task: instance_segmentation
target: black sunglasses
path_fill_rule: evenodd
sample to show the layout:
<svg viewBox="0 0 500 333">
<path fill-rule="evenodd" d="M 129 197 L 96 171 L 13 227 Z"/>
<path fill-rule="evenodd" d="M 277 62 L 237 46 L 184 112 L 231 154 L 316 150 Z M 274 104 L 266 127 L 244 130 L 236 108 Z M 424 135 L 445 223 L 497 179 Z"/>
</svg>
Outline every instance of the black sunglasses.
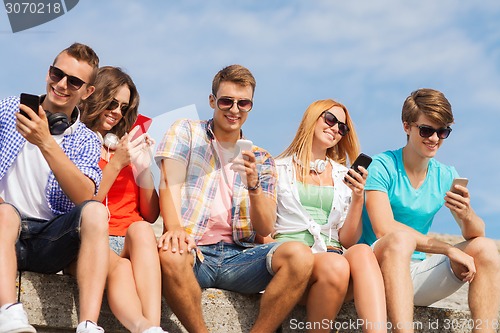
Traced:
<svg viewBox="0 0 500 333">
<path fill-rule="evenodd" d="M 69 88 L 75 91 L 80 89 L 86 82 L 77 77 L 66 74 L 65 72 L 58 68 L 54 66 L 50 66 L 49 71 L 49 77 L 52 81 L 57 83 L 57 82 L 61 81 L 64 77 L 67 77 L 68 88 Z"/>
<path fill-rule="evenodd" d="M 338 131 L 341 136 L 345 136 L 349 131 L 349 127 L 344 123 L 339 121 L 335 115 L 328 111 L 323 111 L 322 115 L 326 124 L 331 127 L 335 126 L 337 123 L 338 127 Z"/>
<path fill-rule="evenodd" d="M 428 138 L 434 135 L 434 133 L 437 133 L 438 138 L 442 139 L 446 139 L 450 134 L 452 130 L 449 126 L 447 127 L 436 129 L 432 127 L 425 125 L 416 125 L 419 129 L 419 134 L 421 137 Z"/>
<path fill-rule="evenodd" d="M 110 110 L 111 111 L 116 109 L 119 108 L 123 116 L 128 110 L 129 108 L 129 105 L 125 104 L 120 104 L 117 100 L 113 99 L 109 104 L 106 110 Z"/>
<path fill-rule="evenodd" d="M 216 100 L 216 104 L 219 109 L 223 111 L 228 111 L 233 107 L 234 103 L 236 103 L 239 111 L 244 112 L 250 112 L 253 106 L 253 101 L 249 99 L 243 99 L 237 100 L 232 98 L 226 97 L 222 97 L 218 99 L 213 95 Z"/>
</svg>

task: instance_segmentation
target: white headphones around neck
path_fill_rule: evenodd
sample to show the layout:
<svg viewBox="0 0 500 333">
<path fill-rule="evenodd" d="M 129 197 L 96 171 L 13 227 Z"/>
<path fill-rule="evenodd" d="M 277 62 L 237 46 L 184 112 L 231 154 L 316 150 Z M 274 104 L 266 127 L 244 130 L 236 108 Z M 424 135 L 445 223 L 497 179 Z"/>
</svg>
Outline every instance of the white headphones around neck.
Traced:
<svg viewBox="0 0 500 333">
<path fill-rule="evenodd" d="M 316 174 L 320 174 L 324 172 L 326 169 L 327 164 L 327 160 L 318 159 L 313 162 L 311 160 L 310 165 L 310 170 L 316 173 Z M 294 154 L 293 158 L 296 163 L 303 167 L 302 163 Z"/>
<path fill-rule="evenodd" d="M 327 162 L 326 160 L 318 159 L 313 162 L 310 162 L 310 169 L 318 174 L 320 174 L 326 170 Z"/>
<path fill-rule="evenodd" d="M 113 133 L 107 133 L 104 138 L 103 143 L 103 145 L 112 150 L 115 150 L 119 142 L 119 139 L 117 135 Z"/>
</svg>

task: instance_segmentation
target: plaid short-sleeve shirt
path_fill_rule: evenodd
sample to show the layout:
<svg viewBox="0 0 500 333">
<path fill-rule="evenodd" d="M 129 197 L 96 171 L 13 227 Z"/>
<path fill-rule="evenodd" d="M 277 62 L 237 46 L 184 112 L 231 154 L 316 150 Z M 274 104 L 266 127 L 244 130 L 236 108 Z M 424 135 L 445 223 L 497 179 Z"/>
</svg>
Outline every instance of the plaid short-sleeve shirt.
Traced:
<svg viewBox="0 0 500 333">
<path fill-rule="evenodd" d="M 222 166 L 212 142 L 214 135 L 212 129 L 214 120 L 202 121 L 183 119 L 175 122 L 167 132 L 158 147 L 155 157 L 156 162 L 160 165 L 162 159 L 169 158 L 181 161 L 187 168 L 186 178 L 182 187 L 181 193 L 182 197 L 181 212 L 185 230 L 197 241 L 201 238 L 206 229 L 211 211 L 211 206 L 214 199 L 219 181 L 222 176 Z M 248 192 L 245 188 L 240 176 L 237 173 L 234 179 L 231 215 L 231 219 L 233 230 L 233 238 L 236 244 L 248 247 L 253 246 L 256 234 L 251 224 L 249 207 L 250 203 Z M 256 158 L 258 172 L 263 193 L 276 201 L 276 190 L 277 174 L 274 159 L 267 151 L 254 145 L 252 150 Z"/>
</svg>

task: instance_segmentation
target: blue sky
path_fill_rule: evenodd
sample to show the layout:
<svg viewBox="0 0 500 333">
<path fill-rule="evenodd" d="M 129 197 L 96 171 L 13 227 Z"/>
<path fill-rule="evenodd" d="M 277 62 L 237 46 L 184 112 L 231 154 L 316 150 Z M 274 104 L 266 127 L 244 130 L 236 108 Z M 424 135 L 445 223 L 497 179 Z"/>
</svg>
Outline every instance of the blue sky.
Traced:
<svg viewBox="0 0 500 333">
<path fill-rule="evenodd" d="M 410 92 L 418 88 L 427 87 L 443 91 L 452 104 L 456 121 L 452 133 L 440 150 L 436 159 L 455 166 L 462 177 L 468 177 L 473 207 L 487 222 L 487 236 L 500 238 L 500 151 L 497 133 L 500 101 L 500 3 L 496 0 L 470 1 L 403 1 L 399 0 L 359 1 L 315 0 L 225 1 L 81 0 L 75 8 L 55 20 L 22 32 L 12 33 L 5 11 L 0 12 L 0 73 L 0 98 L 17 95 L 21 92 L 44 93 L 46 71 L 57 53 L 75 41 L 88 44 L 100 55 L 101 65 L 121 66 L 133 77 L 141 95 L 141 113 L 152 117 L 195 103 L 200 118 L 211 118 L 212 112 L 208 105 L 212 77 L 225 65 L 238 63 L 248 67 L 255 75 L 257 82 L 254 107 L 244 128 L 245 135 L 274 154 L 280 153 L 292 139 L 306 106 L 317 99 L 334 98 L 347 106 L 355 122 L 364 152 L 371 155 L 404 145 L 406 140 L 400 120 L 401 105 Z M 433 231 L 457 234 L 459 230 L 448 211 L 441 211 L 434 223 Z"/>
</svg>

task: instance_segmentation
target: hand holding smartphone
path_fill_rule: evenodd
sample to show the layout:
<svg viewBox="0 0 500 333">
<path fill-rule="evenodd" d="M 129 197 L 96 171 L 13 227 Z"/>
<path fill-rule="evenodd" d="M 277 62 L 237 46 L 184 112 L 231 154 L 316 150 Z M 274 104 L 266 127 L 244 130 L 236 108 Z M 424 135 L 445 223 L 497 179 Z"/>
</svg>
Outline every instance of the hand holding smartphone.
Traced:
<svg viewBox="0 0 500 333">
<path fill-rule="evenodd" d="M 138 114 L 138 116 L 135 122 L 131 128 L 132 129 L 137 126 L 139 126 L 139 129 L 135 134 L 130 140 L 131 141 L 135 140 L 138 137 L 143 134 L 147 132 L 149 128 L 152 123 L 152 118 L 150 118 L 141 114 Z"/>
<path fill-rule="evenodd" d="M 462 191 L 459 190 L 455 188 L 455 185 L 462 185 L 460 186 L 466 187 L 468 183 L 468 179 L 466 178 L 454 178 L 452 184 L 450 188 L 450 191 L 453 193 L 461 195 L 463 194 Z"/>
<path fill-rule="evenodd" d="M 33 110 L 37 115 L 38 113 L 40 102 L 40 98 L 38 95 L 34 95 L 25 93 L 21 93 L 20 98 L 20 104 L 26 105 L 27 106 Z M 20 109 L 20 113 L 24 116 L 29 119 L 31 119 L 26 112 Z"/>
<path fill-rule="evenodd" d="M 242 139 L 238 139 L 236 143 L 237 148 L 233 157 L 233 159 L 237 157 L 242 157 L 244 158 L 241 153 L 243 151 L 252 151 L 253 142 L 249 140 Z"/>
<path fill-rule="evenodd" d="M 358 173 L 361 174 L 361 172 L 358 168 L 358 166 L 363 166 L 366 170 L 371 163 L 373 159 L 369 156 L 363 153 L 360 153 L 360 154 L 356 159 L 353 164 L 352 164 L 350 169 L 354 170 Z M 344 180 L 347 182 L 349 182 L 345 176 Z"/>
</svg>

